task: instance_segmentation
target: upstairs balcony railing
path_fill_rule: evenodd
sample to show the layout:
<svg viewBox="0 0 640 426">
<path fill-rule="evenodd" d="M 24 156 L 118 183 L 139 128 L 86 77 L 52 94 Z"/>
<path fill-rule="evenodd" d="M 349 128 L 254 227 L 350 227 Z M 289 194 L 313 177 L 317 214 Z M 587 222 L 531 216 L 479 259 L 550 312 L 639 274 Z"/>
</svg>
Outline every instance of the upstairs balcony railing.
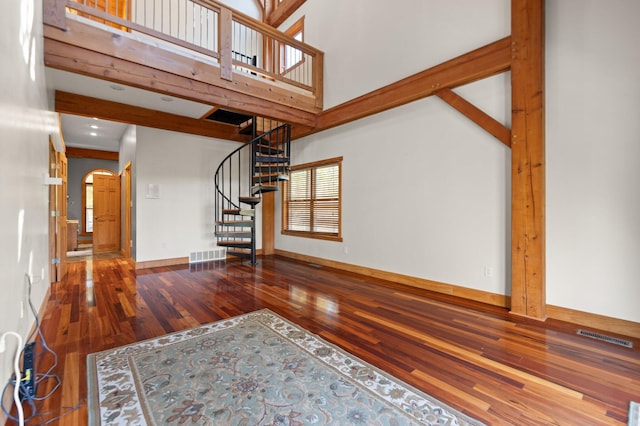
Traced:
<svg viewBox="0 0 640 426">
<path fill-rule="evenodd" d="M 270 26 L 238 12 L 212 0 L 57 0 L 55 4 L 65 8 L 67 15 L 71 14 L 133 34 L 142 34 L 203 55 L 220 66 L 221 78 L 232 81 L 234 73 L 240 72 L 253 77 L 283 83 L 308 93 L 316 98 L 316 106 L 321 108 L 323 52 L 276 30 Z"/>
</svg>

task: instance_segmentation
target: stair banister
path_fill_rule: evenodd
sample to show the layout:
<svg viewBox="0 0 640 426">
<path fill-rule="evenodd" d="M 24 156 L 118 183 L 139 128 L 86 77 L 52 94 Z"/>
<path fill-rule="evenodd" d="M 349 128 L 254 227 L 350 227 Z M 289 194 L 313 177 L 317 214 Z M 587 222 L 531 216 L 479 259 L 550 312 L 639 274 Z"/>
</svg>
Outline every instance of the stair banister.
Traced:
<svg viewBox="0 0 640 426">
<path fill-rule="evenodd" d="M 225 157 L 216 170 L 214 178 L 215 190 L 215 234 L 218 245 L 227 247 L 227 254 L 250 259 L 251 264 L 256 264 L 255 229 L 255 206 L 260 203 L 262 193 L 277 190 L 278 182 L 288 178 L 290 145 L 290 125 L 275 122 L 277 127 L 256 136 L 249 142 L 238 147 Z M 252 121 L 252 134 L 258 133 L 257 121 L 255 117 Z M 269 120 L 269 127 L 274 123 Z M 243 209 L 243 204 L 250 206 Z"/>
</svg>

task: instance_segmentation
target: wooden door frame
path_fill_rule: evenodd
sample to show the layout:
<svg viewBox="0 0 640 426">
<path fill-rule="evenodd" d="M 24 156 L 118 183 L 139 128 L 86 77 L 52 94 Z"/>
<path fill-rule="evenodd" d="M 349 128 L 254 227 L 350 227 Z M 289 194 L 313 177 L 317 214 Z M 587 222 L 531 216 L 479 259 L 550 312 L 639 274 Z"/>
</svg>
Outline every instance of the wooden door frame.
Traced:
<svg viewBox="0 0 640 426">
<path fill-rule="evenodd" d="M 49 186 L 49 246 L 50 282 L 53 283 L 59 281 L 57 274 L 57 265 L 54 259 L 59 259 L 57 251 L 57 223 L 56 218 L 57 214 L 56 201 L 56 192 L 57 190 L 55 186 Z M 52 138 L 49 136 L 49 176 L 55 176 L 57 160 L 55 148 Z"/>
<path fill-rule="evenodd" d="M 65 152 L 55 152 L 54 173 L 52 177 L 61 178 L 61 184 L 51 185 L 52 189 L 50 194 L 53 194 L 53 206 L 50 214 L 54 217 L 55 227 L 55 257 L 51 260 L 55 267 L 55 282 L 61 281 L 66 274 L 67 228 L 67 199 L 66 199 L 68 188 L 68 163 Z"/>
<path fill-rule="evenodd" d="M 86 221 L 87 223 L 86 214 L 86 180 L 88 176 L 100 171 L 108 172 L 114 176 L 118 176 L 118 173 L 108 168 L 103 167 L 99 167 L 90 170 L 85 173 L 82 178 L 81 183 L 81 219 L 81 226 L 79 230 L 80 235 L 84 237 L 91 237 L 91 240 L 86 239 L 84 242 L 93 242 L 93 231 L 89 232 L 86 232 Z"/>
<path fill-rule="evenodd" d="M 124 236 L 122 240 L 122 246 L 121 250 L 122 254 L 125 258 L 131 258 L 131 200 L 131 174 L 132 164 L 129 160 L 125 166 L 122 173 L 122 180 L 124 192 L 123 195 L 123 200 L 121 204 L 121 208 L 124 224 L 123 226 Z"/>
</svg>

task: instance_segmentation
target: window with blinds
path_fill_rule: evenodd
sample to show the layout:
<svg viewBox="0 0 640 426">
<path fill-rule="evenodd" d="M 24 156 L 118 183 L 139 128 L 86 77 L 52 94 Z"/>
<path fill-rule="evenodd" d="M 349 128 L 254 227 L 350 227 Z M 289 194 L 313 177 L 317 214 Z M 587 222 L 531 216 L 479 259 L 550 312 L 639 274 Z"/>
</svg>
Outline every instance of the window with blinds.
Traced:
<svg viewBox="0 0 640 426">
<path fill-rule="evenodd" d="M 285 184 L 285 189 L 283 193 L 283 233 L 287 234 L 341 241 L 341 167 L 342 157 L 291 167 L 290 179 Z"/>
</svg>

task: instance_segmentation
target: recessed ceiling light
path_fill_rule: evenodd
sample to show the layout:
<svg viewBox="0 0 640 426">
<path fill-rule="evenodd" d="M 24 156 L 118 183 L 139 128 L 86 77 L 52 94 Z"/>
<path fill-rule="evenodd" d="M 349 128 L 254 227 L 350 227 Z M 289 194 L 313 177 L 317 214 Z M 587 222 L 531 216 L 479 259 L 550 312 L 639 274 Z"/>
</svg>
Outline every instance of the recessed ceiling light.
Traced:
<svg viewBox="0 0 640 426">
<path fill-rule="evenodd" d="M 172 102 L 173 100 L 173 98 L 167 96 L 163 96 L 162 98 L 161 96 L 161 100 L 167 102 Z"/>
<path fill-rule="evenodd" d="M 97 129 L 100 128 L 96 125 L 91 125 L 90 127 L 93 129 Z"/>
<path fill-rule="evenodd" d="M 97 133 L 95 132 L 91 132 L 90 135 L 93 136 L 97 136 Z"/>
<path fill-rule="evenodd" d="M 118 85 L 114 84 L 108 86 L 114 90 L 119 91 L 123 91 L 125 90 L 123 86 Z"/>
</svg>

